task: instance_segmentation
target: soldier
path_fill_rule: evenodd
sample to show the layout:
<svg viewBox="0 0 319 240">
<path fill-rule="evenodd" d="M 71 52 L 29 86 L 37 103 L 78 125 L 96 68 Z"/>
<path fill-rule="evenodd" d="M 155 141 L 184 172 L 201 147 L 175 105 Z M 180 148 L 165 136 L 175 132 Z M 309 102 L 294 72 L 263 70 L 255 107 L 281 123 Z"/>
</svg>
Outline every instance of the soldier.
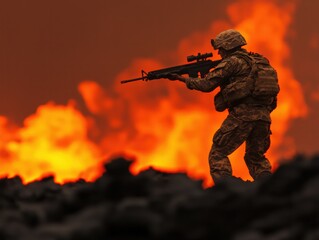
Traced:
<svg viewBox="0 0 319 240">
<path fill-rule="evenodd" d="M 220 92 L 214 97 L 215 107 L 217 111 L 222 111 L 228 109 L 229 114 L 215 134 L 214 133 L 213 142 L 209 155 L 209 159 L 210 173 L 215 183 L 227 177 L 232 176 L 232 169 L 228 156 L 236 150 L 239 146 L 245 142 L 246 146 L 244 159 L 250 174 L 254 180 L 271 175 L 271 165 L 265 154 L 270 146 L 270 126 L 271 122 L 270 113 L 276 108 L 279 89 L 276 71 L 271 67 L 268 60 L 259 54 L 247 52 L 242 46 L 246 45 L 246 41 L 242 35 L 236 30 L 231 29 L 222 32 L 216 36 L 216 38 L 211 40 L 211 44 L 222 58 L 220 64 L 203 78 L 188 78 L 175 74 L 169 77 L 170 80 L 178 80 L 184 82 L 189 89 L 193 89 L 205 92 L 210 92 L 220 86 Z M 258 70 L 259 76 L 264 76 L 262 80 L 273 79 L 270 83 L 259 86 L 261 81 L 257 82 L 256 78 Z M 258 85 L 261 91 L 265 90 L 267 92 L 266 96 L 261 96 L 254 88 Z"/>
</svg>

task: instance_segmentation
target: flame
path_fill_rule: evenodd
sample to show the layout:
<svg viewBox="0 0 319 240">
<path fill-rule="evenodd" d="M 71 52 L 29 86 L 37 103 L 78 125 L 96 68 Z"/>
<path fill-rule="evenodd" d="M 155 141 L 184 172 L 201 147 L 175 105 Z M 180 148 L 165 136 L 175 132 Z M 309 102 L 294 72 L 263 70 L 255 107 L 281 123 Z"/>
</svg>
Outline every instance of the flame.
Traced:
<svg viewBox="0 0 319 240">
<path fill-rule="evenodd" d="M 75 105 L 71 102 L 66 106 L 58 106 L 52 103 L 40 106 L 35 114 L 25 119 L 23 128 L 16 129 L 15 133 L 6 143 L 1 145 L 2 151 L 7 153 L 7 159 L 0 164 L 4 166 L 1 169 L 0 175 L 6 175 L 10 177 L 17 175 L 21 176 L 24 182 L 29 182 L 47 175 L 54 175 L 56 182 L 61 183 L 72 181 L 82 178 L 89 180 L 93 180 L 101 174 L 103 169 L 99 164 L 99 150 L 87 138 L 87 125 L 85 117 L 75 109 Z M 5 124 L 6 120 L 2 119 Z"/>
<path fill-rule="evenodd" d="M 118 84 L 120 80 L 136 77 L 137 72 L 142 68 L 148 71 L 185 63 L 186 55 L 212 51 L 209 41 L 219 32 L 232 27 L 242 32 L 248 42 L 247 49 L 266 55 L 278 72 L 281 89 L 278 102 L 278 107 L 272 114 L 272 146 L 267 155 L 275 168 L 279 159 L 294 154 L 295 148 L 292 141 L 285 136 L 291 120 L 307 115 L 307 111 L 301 87 L 286 63 L 290 56 L 289 47 L 285 40 L 294 10 L 294 3 L 282 5 L 266 1 L 238 1 L 228 6 L 227 10 L 229 17 L 229 21 L 214 21 L 207 30 L 195 33 L 181 40 L 176 50 L 161 55 L 156 59 L 136 59 L 116 77 L 114 87 L 105 89 L 94 81 L 84 81 L 77 87 L 89 112 L 86 116 L 77 109 L 75 103 L 71 101 L 66 106 L 48 103 L 39 107 L 36 113 L 26 118 L 22 127 L 15 126 L 6 117 L 0 117 L 0 127 L 2 134 L 0 141 L 1 168 L 0 174 L 9 176 L 20 175 L 25 183 L 53 173 L 56 181 L 62 183 L 82 178 L 93 180 L 102 173 L 102 166 L 105 159 L 115 154 L 121 153 L 137 157 L 131 172 L 136 173 L 151 166 L 155 168 L 171 172 L 182 171 L 194 178 L 204 179 L 207 186 L 212 184 L 209 174 L 208 161 L 208 154 L 214 132 L 219 128 L 227 113 L 216 113 L 213 106 L 213 93 L 204 93 L 188 90 L 182 83 L 163 80 L 147 82 L 139 82 L 122 85 Z M 251 180 L 243 160 L 244 148 L 242 147 L 231 156 L 234 175 Z"/>
</svg>

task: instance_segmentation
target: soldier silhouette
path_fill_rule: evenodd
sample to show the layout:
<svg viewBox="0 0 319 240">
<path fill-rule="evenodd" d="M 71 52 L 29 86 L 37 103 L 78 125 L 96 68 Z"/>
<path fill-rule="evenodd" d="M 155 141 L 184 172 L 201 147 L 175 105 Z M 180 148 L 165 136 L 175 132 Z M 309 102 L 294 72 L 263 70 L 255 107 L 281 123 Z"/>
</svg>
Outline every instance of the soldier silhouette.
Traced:
<svg viewBox="0 0 319 240">
<path fill-rule="evenodd" d="M 225 178 L 232 176 L 232 169 L 228 156 L 236 150 L 245 142 L 246 144 L 244 160 L 253 179 L 256 180 L 271 174 L 271 165 L 265 154 L 270 146 L 270 138 L 271 132 L 270 128 L 271 122 L 270 113 L 277 107 L 277 95 L 279 91 L 278 81 L 276 72 L 269 63 L 268 59 L 257 53 L 253 53 L 249 52 L 242 47 L 247 44 L 245 38 L 237 30 L 229 29 L 218 34 L 215 39 L 211 39 L 211 44 L 221 57 L 222 61 L 210 72 L 203 78 L 194 78 L 173 74 L 168 78 L 171 80 L 178 80 L 184 82 L 189 89 L 193 89 L 204 92 L 210 92 L 220 86 L 220 92 L 214 96 L 215 107 L 217 111 L 223 111 L 227 109 L 229 113 L 227 117 L 214 135 L 213 142 L 209 155 L 209 159 L 210 173 L 215 183 Z"/>
</svg>

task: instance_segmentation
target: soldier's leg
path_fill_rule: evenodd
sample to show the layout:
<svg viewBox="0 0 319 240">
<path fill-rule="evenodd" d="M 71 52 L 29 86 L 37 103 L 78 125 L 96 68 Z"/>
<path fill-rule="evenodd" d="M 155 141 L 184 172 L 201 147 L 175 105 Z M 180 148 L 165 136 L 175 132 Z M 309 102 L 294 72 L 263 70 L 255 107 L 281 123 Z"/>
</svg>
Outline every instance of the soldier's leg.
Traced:
<svg viewBox="0 0 319 240">
<path fill-rule="evenodd" d="M 210 173 L 215 183 L 225 177 L 228 177 L 232 175 L 232 170 L 230 162 L 228 156 L 238 148 L 247 138 L 253 126 L 250 122 L 244 122 L 231 116 L 228 116 L 223 123 L 220 129 L 218 129 L 213 138 L 213 144 L 209 154 L 209 159 Z"/>
<path fill-rule="evenodd" d="M 271 174 L 271 165 L 269 161 L 265 156 L 265 152 L 266 153 L 270 146 L 270 123 L 262 121 L 257 121 L 248 138 L 246 142 L 246 152 L 244 158 L 250 173 L 254 180 L 258 179 L 260 177 Z"/>
</svg>

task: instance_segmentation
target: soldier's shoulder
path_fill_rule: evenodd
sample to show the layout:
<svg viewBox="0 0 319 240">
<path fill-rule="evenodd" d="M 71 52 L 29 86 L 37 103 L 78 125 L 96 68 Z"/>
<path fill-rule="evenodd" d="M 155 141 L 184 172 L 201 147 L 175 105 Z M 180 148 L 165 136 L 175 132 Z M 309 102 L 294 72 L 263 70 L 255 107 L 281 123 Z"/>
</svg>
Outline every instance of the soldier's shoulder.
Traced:
<svg viewBox="0 0 319 240">
<path fill-rule="evenodd" d="M 236 68 L 236 67 L 241 65 L 245 63 L 245 60 L 240 56 L 236 55 L 232 55 L 223 60 L 224 63 L 224 66 L 227 68 Z"/>
<path fill-rule="evenodd" d="M 218 68 L 223 68 L 227 66 L 232 65 L 238 61 L 237 57 L 233 56 L 229 56 L 229 57 L 222 59 L 222 61 L 215 67 Z"/>
<path fill-rule="evenodd" d="M 215 68 L 215 69 L 219 69 L 224 68 L 227 64 L 227 62 L 224 58 Z"/>
<path fill-rule="evenodd" d="M 227 60 L 232 63 L 236 63 L 241 61 L 242 57 L 241 55 L 237 54 L 235 55 L 228 56 L 230 57 L 227 59 Z"/>
<path fill-rule="evenodd" d="M 266 64 L 267 64 L 271 63 L 269 61 L 269 59 L 262 55 L 258 53 L 250 52 L 249 56 L 250 55 L 258 64 L 258 62 Z"/>
</svg>

